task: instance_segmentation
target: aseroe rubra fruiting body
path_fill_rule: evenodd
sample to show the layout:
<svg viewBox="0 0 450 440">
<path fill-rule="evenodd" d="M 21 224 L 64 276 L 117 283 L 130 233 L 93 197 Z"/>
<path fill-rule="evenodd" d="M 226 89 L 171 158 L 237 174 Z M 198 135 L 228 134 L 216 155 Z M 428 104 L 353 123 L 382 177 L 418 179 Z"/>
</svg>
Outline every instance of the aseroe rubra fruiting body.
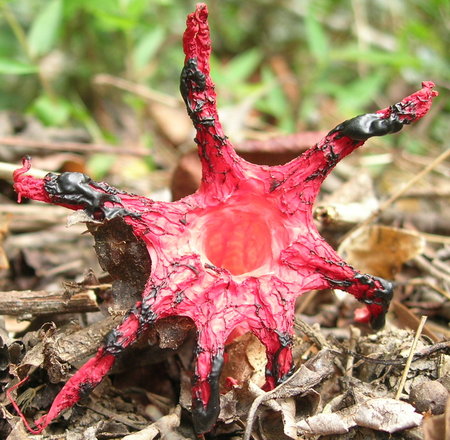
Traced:
<svg viewBox="0 0 450 440">
<path fill-rule="evenodd" d="M 110 369 L 119 353 L 131 344 L 156 320 L 170 316 L 183 316 L 192 318 L 199 332 L 192 388 L 194 426 L 198 433 L 209 431 L 216 422 L 220 408 L 218 382 L 223 362 L 224 345 L 232 331 L 237 327 L 253 332 L 267 348 L 267 389 L 271 389 L 291 374 L 293 366 L 291 348 L 295 298 L 310 289 L 338 288 L 349 292 L 365 305 L 365 311 L 359 314 L 359 320 L 370 322 L 374 328 L 382 327 L 392 294 L 392 283 L 373 276 L 360 273 L 344 262 L 319 234 L 313 222 L 312 207 L 324 179 L 335 165 L 371 137 L 393 133 L 424 116 L 430 108 L 432 98 L 437 95 L 432 82 L 423 82 L 422 89 L 390 107 L 346 121 L 329 132 L 325 138 L 296 159 L 284 165 L 271 167 L 252 164 L 240 158 L 223 132 L 217 114 L 215 90 L 209 72 L 209 59 L 211 48 L 206 6 L 199 3 L 195 12 L 188 16 L 184 40 L 185 64 L 182 71 L 180 89 L 189 114 L 197 131 L 196 139 L 202 166 L 202 182 L 197 192 L 178 201 L 169 203 L 157 202 L 121 191 L 77 173 L 49 174 L 45 179 L 37 179 L 25 174 L 30 168 L 30 160 L 25 157 L 23 166 L 14 173 L 15 188 L 19 196 L 84 210 L 91 216 L 102 217 L 106 223 L 112 217 L 121 216 L 131 227 L 136 237 L 145 243 L 151 260 L 150 274 L 140 300 L 128 313 L 99 350 L 65 385 L 55 399 L 48 413 L 36 422 L 39 432 L 65 409 L 75 404 L 82 394 L 96 386 Z"/>
</svg>

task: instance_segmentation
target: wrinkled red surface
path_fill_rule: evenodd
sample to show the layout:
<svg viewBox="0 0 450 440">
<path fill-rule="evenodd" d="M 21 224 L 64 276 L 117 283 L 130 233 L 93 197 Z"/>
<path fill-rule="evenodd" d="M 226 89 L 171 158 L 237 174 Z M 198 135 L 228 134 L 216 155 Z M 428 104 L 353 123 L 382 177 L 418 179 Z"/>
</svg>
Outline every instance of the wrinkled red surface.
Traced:
<svg viewBox="0 0 450 440">
<path fill-rule="evenodd" d="M 155 202 L 147 198 L 118 191 L 120 203 L 106 202 L 107 207 L 118 205 L 141 216 L 124 215 L 125 221 L 133 228 L 134 234 L 145 242 L 152 262 L 151 272 L 140 302 L 136 304 L 99 352 L 72 377 L 57 396 L 48 414 L 36 422 L 42 430 L 63 410 L 75 404 L 83 393 L 96 385 L 112 366 L 115 356 L 125 347 L 133 343 L 142 331 L 159 318 L 176 315 L 190 317 L 198 328 L 198 345 L 193 386 L 193 402 L 199 419 L 206 419 L 197 423 L 199 433 L 209 430 L 217 418 L 217 407 L 212 408 L 210 402 L 217 393 L 211 371 L 219 365 L 226 341 L 235 328 L 242 327 L 251 331 L 265 344 L 267 355 L 267 389 L 272 388 L 290 374 L 292 368 L 291 337 L 293 332 L 294 304 L 297 296 L 312 289 L 341 288 L 367 304 L 366 312 L 359 316 L 369 321 L 386 312 L 377 300 L 377 292 L 384 287 L 378 278 L 364 277 L 344 262 L 319 234 L 313 222 L 312 207 L 322 182 L 337 162 L 363 144 L 345 135 L 339 130 L 333 130 L 321 141 L 298 158 L 284 165 L 272 167 L 251 164 L 240 158 L 223 132 L 217 114 L 215 90 L 209 72 L 210 42 L 206 6 L 201 4 L 188 18 L 183 43 L 187 61 L 195 59 L 199 70 L 206 76 L 204 86 L 190 82 L 185 99 L 197 131 L 196 140 L 202 165 L 203 177 L 199 190 L 194 194 L 172 203 Z M 23 174 L 29 169 L 29 160 L 24 160 L 24 167 L 14 172 L 15 188 L 20 196 L 63 205 L 73 209 L 81 208 L 54 199 L 45 191 L 44 181 Z M 402 113 L 398 118 L 404 123 L 414 122 L 427 112 L 436 93 L 431 82 L 425 82 L 422 89 L 401 101 Z M 390 117 L 394 109 L 390 107 L 377 112 L 381 119 Z"/>
</svg>

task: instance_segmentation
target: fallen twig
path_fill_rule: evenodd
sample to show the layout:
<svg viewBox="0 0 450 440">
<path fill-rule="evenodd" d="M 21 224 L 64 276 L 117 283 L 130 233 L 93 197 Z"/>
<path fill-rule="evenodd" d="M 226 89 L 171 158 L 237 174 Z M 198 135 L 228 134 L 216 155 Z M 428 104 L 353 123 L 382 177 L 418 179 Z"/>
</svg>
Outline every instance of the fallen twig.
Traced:
<svg viewBox="0 0 450 440">
<path fill-rule="evenodd" d="M 401 379 L 399 386 L 395 395 L 395 399 L 399 399 L 402 393 L 407 377 L 414 355 L 417 345 L 418 341 L 423 329 L 426 322 L 427 316 L 422 316 L 412 344 L 410 350 L 403 373 Z"/>
<path fill-rule="evenodd" d="M 81 292 L 74 295 L 69 298 L 65 297 L 64 293 L 51 293 L 47 291 L 21 291 L 13 290 L 11 291 L 0 291 L 0 315 L 26 316 L 49 315 L 53 314 L 90 312 L 99 310 L 97 303 L 93 297 L 92 291 Z"/>
<path fill-rule="evenodd" d="M 149 156 L 149 151 L 142 148 L 130 147 L 122 147 L 110 145 L 72 142 L 57 142 L 43 141 L 18 137 L 0 137 L 0 145 L 5 145 L 13 147 L 25 147 L 28 149 L 56 151 L 65 151 L 89 153 L 99 153 L 120 154 L 136 156 Z M 13 168 L 16 169 L 17 165 Z"/>
<path fill-rule="evenodd" d="M 119 89 L 124 90 L 151 101 L 166 105 L 173 108 L 179 107 L 183 105 L 181 98 L 176 98 L 170 95 L 159 92 L 144 85 L 136 83 L 108 74 L 98 74 L 94 79 L 94 84 L 99 85 L 107 85 L 115 87 Z"/>
<path fill-rule="evenodd" d="M 425 257 L 424 257 L 420 255 L 414 258 L 414 261 L 420 268 L 428 273 L 434 277 L 435 277 L 448 283 L 450 283 L 450 275 L 444 272 L 438 268 L 432 263 L 428 261 Z"/>
</svg>

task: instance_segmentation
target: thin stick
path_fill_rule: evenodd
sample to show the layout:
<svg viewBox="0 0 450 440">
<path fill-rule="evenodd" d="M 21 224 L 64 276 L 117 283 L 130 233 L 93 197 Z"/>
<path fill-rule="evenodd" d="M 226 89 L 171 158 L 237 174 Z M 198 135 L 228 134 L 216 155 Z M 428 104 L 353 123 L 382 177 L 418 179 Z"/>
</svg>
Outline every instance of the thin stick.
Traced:
<svg viewBox="0 0 450 440">
<path fill-rule="evenodd" d="M 362 225 L 365 225 L 369 223 L 381 212 L 384 210 L 396 200 L 410 189 L 414 185 L 437 166 L 449 157 L 450 157 L 450 148 L 441 154 L 420 172 L 412 178 L 411 178 L 409 182 L 391 195 L 384 203 L 382 203 L 377 212 L 371 215 Z"/>
<path fill-rule="evenodd" d="M 421 255 L 417 255 L 413 260 L 417 265 L 417 266 L 431 275 L 447 283 L 450 283 L 450 275 L 442 271 L 430 262 L 424 257 Z"/>
<path fill-rule="evenodd" d="M 121 154 L 133 156 L 147 156 L 151 153 L 143 148 L 125 147 L 117 147 L 112 145 L 71 142 L 53 142 L 28 139 L 20 137 L 0 137 L 0 145 L 4 145 L 14 147 L 24 147 L 30 149 L 42 149 L 52 151 L 65 151 L 91 153 L 98 153 Z"/>
<path fill-rule="evenodd" d="M 12 164 L 4 162 L 0 162 L 0 178 L 12 180 L 13 172 L 20 166 L 17 164 Z M 44 178 L 48 171 L 42 170 L 36 168 L 32 168 L 28 173 L 28 175 L 38 178 Z M 0 140 L 0 145 L 1 143 L 1 138 Z"/>
<path fill-rule="evenodd" d="M 411 279 L 404 282 L 396 282 L 397 285 L 403 285 L 422 286 L 426 286 L 432 289 L 440 294 L 449 300 L 450 300 L 450 293 L 431 282 L 423 280 L 422 278 L 418 278 L 414 279 Z"/>
<path fill-rule="evenodd" d="M 352 354 L 356 349 L 357 342 L 361 335 L 361 331 L 357 327 L 351 326 L 350 327 L 349 353 L 347 359 L 345 370 L 345 374 L 349 377 L 353 377 L 354 357 Z"/>
<path fill-rule="evenodd" d="M 157 102 L 165 105 L 169 107 L 176 108 L 183 104 L 182 100 L 149 88 L 145 85 L 136 83 L 117 77 L 107 74 L 99 74 L 94 79 L 94 83 L 100 85 L 109 85 L 134 94 L 151 101 Z"/>
<path fill-rule="evenodd" d="M 419 338 L 422 332 L 424 326 L 426 322 L 427 318 L 426 316 L 422 316 L 419 324 L 412 344 L 410 350 L 409 354 L 402 376 L 400 383 L 395 396 L 395 399 L 399 399 L 402 393 L 407 377 L 414 355 Z"/>
<path fill-rule="evenodd" d="M 442 235 L 432 234 L 431 233 L 419 232 L 419 233 L 423 238 L 429 242 L 436 243 L 445 244 L 449 244 L 450 246 L 450 237 Z"/>
</svg>

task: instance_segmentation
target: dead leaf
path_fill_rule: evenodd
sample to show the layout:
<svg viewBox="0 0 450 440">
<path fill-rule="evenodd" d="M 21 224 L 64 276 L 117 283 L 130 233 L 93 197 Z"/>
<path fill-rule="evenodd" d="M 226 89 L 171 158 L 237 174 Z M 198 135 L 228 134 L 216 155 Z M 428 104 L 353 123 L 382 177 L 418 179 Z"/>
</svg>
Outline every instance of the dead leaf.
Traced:
<svg viewBox="0 0 450 440">
<path fill-rule="evenodd" d="M 390 398 L 376 398 L 369 399 L 364 402 L 334 413 L 324 413 L 302 420 L 297 424 L 297 428 L 305 434 L 314 435 L 333 435 L 342 434 L 348 432 L 351 427 L 358 426 L 391 433 L 414 427 L 419 426 L 423 416 L 415 412 L 414 407 L 408 403 Z"/>
<path fill-rule="evenodd" d="M 327 197 L 324 198 L 320 205 L 315 208 L 314 213 L 314 218 L 327 228 L 337 228 L 341 229 L 347 225 L 353 225 L 364 221 L 378 209 L 379 203 L 374 190 L 372 179 L 369 174 L 363 173 L 358 173 Z"/>
<path fill-rule="evenodd" d="M 181 407 L 178 405 L 173 412 L 162 417 L 158 420 L 142 430 L 124 437 L 123 440 L 152 440 L 159 435 L 161 435 L 161 439 L 166 439 L 181 440 L 185 438 L 177 434 L 175 430 L 180 424 Z"/>
<path fill-rule="evenodd" d="M 15 418 L 17 421 L 13 427 L 6 440 L 29 440 L 30 436 L 22 422 L 19 418 Z"/>
<path fill-rule="evenodd" d="M 182 103 L 176 106 L 167 105 L 164 103 L 153 101 L 148 101 L 148 109 L 153 121 L 156 125 L 160 133 L 174 146 L 180 146 L 190 140 L 193 131 L 192 127 L 192 123 L 187 114 Z"/>
<path fill-rule="evenodd" d="M 305 434 L 318 435 L 334 435 L 347 433 L 351 427 L 355 426 L 354 420 L 345 417 L 340 413 L 322 413 L 308 418 L 297 423 L 297 428 Z"/>
<path fill-rule="evenodd" d="M 354 419 L 357 425 L 381 431 L 392 433 L 414 427 L 419 426 L 422 420 L 423 416 L 415 412 L 415 408 L 411 405 L 402 401 L 390 398 L 378 398 L 368 400 L 359 407 L 355 415 Z"/>
<path fill-rule="evenodd" d="M 256 413 L 259 407 L 263 403 L 275 409 L 282 410 L 278 402 L 274 402 L 273 399 L 286 399 L 294 396 L 298 396 L 308 392 L 332 374 L 334 370 L 333 355 L 330 350 L 324 349 L 319 352 L 316 356 L 300 366 L 292 376 L 273 390 L 268 392 L 264 392 L 260 389 L 250 382 L 250 389 L 254 391 L 256 397 L 253 402 L 248 413 L 247 425 L 243 440 L 249 440 L 250 438 L 253 424 L 256 418 Z"/>
<path fill-rule="evenodd" d="M 355 267 L 360 271 L 364 273 L 369 273 L 387 279 L 393 279 L 395 275 L 400 269 L 403 264 L 407 261 L 422 253 L 425 245 L 425 239 L 421 236 L 414 232 L 402 229 L 378 225 L 366 227 L 357 230 L 344 240 L 337 251 L 347 262 Z"/>
<path fill-rule="evenodd" d="M 261 387 L 265 384 L 265 368 L 267 361 L 265 348 L 258 338 L 251 333 L 246 333 L 239 336 L 226 346 L 227 360 L 223 368 L 221 375 L 223 379 L 221 384 L 221 388 L 230 389 L 230 382 L 237 385 L 241 385 L 250 381 Z"/>
<path fill-rule="evenodd" d="M 397 321 L 396 325 L 401 328 L 409 328 L 415 331 L 417 330 L 420 320 L 411 310 L 399 301 L 394 299 L 391 304 L 391 310 L 395 313 Z M 423 334 L 427 336 L 435 342 L 439 342 L 441 339 L 438 335 L 431 330 L 427 324 L 426 324 L 422 332 Z"/>
</svg>

